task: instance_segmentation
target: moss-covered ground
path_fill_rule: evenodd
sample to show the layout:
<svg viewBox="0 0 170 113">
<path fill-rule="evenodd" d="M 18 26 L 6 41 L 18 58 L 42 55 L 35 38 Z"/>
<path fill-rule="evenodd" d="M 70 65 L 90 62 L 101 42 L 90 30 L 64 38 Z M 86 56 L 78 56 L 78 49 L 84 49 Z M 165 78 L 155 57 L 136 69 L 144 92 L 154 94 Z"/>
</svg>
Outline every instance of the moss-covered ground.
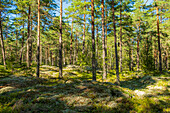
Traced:
<svg viewBox="0 0 170 113">
<path fill-rule="evenodd" d="M 28 68 L 24 68 L 16 67 L 11 70 L 4 69 L 4 67 L 0 65 L 0 113 L 33 113 L 39 113 L 43 112 L 48 113 L 76 113 L 81 112 L 85 113 L 87 112 L 91 113 L 95 112 L 102 113 L 155 113 L 162 112 L 166 113 L 170 112 L 170 72 L 164 72 L 160 74 L 159 72 L 124 72 L 120 74 L 121 85 L 115 85 L 116 76 L 114 71 L 109 71 L 108 73 L 107 80 L 102 80 L 102 71 L 97 71 L 97 81 L 92 81 L 92 75 L 90 71 L 85 67 L 81 67 L 73 65 L 69 65 L 63 69 L 63 73 L 64 77 L 62 79 L 58 79 L 58 67 L 52 66 L 47 66 L 43 65 L 40 69 L 41 71 L 40 78 L 35 78 L 35 67 Z"/>
</svg>

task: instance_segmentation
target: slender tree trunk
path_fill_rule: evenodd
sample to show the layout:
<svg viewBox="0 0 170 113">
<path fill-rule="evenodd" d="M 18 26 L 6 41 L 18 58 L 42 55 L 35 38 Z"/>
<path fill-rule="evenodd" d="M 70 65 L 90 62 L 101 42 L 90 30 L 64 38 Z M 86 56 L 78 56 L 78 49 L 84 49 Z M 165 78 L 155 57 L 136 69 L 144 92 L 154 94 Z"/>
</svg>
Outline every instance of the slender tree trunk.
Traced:
<svg viewBox="0 0 170 113">
<path fill-rule="evenodd" d="M 1 13 L 1 9 L 0 12 L 0 32 L 1 46 L 2 50 L 3 62 L 3 63 L 6 68 L 6 59 L 5 56 L 6 58 L 5 54 L 5 50 L 3 38 L 2 29 L 2 24 Z M 0 1 L 0 6 L 1 4 L 1 0 Z"/>
<path fill-rule="evenodd" d="M 18 59 L 18 30 L 16 30 L 16 41 L 15 39 L 16 45 L 16 52 L 15 50 L 16 58 L 16 62 Z"/>
<path fill-rule="evenodd" d="M 60 0 L 60 31 L 59 44 L 59 78 L 63 77 L 62 74 L 62 0 Z"/>
<path fill-rule="evenodd" d="M 76 34 L 76 62 L 77 62 L 79 54 L 78 51 L 78 46 L 79 48 L 78 43 L 78 36 Z"/>
<path fill-rule="evenodd" d="M 82 50 L 83 57 L 84 58 L 85 45 L 85 28 L 86 22 L 85 17 L 86 15 L 84 13 L 84 25 L 83 38 L 83 52 Z M 86 11 L 86 6 L 84 6 L 84 11 Z M 85 1 L 86 3 L 86 0 Z M 83 59 L 83 60 L 84 60 L 85 59 Z"/>
<path fill-rule="evenodd" d="M 92 17 L 91 15 L 92 21 L 92 68 L 93 80 L 96 81 L 96 65 L 95 52 L 95 37 L 94 30 L 95 32 L 94 25 L 94 0 L 91 0 L 91 13 Z"/>
<path fill-rule="evenodd" d="M 106 73 L 106 78 L 107 76 L 107 69 L 108 71 L 107 63 L 107 59 L 108 61 L 107 56 L 107 6 L 106 4 L 105 13 L 105 59 Z"/>
<path fill-rule="evenodd" d="M 27 67 L 30 67 L 30 63 L 29 50 L 30 38 L 29 40 L 30 36 L 30 20 L 31 10 L 31 6 L 29 5 L 28 19 L 28 26 L 27 39 L 28 40 L 27 45 Z"/>
<path fill-rule="evenodd" d="M 96 69 L 98 66 L 98 59 L 97 61 L 98 57 L 98 24 L 96 27 Z"/>
<path fill-rule="evenodd" d="M 137 71 L 139 71 L 139 42 L 140 38 L 139 40 L 140 34 L 140 21 L 138 27 L 137 42 Z"/>
<path fill-rule="evenodd" d="M 131 71 L 131 48 L 130 37 L 129 38 L 129 43 L 128 41 L 129 47 L 129 71 Z"/>
<path fill-rule="evenodd" d="M 160 38 L 159 25 L 159 10 L 157 5 L 156 3 L 156 7 L 157 21 L 157 30 L 158 40 L 158 44 L 159 58 L 159 71 L 162 72 L 162 64 L 161 51 L 160 42 Z M 157 1 L 158 0 L 156 0 L 156 1 Z"/>
<path fill-rule="evenodd" d="M 70 51 L 70 64 L 72 64 L 73 57 L 72 56 L 72 51 L 73 47 L 72 43 L 73 39 L 72 40 L 73 36 L 73 17 L 72 19 L 71 32 L 71 38 Z"/>
<path fill-rule="evenodd" d="M 155 69 L 159 68 L 158 67 L 157 54 L 156 43 L 156 39 L 154 42 L 154 55 L 155 65 Z"/>
<path fill-rule="evenodd" d="M 23 26 L 22 37 L 22 43 L 21 47 L 23 48 L 24 44 L 24 39 L 25 41 L 24 36 L 24 28 L 25 24 L 23 22 Z M 20 60 L 20 65 L 23 61 L 23 49 L 21 49 Z M 23 21 L 24 21 L 24 20 L 23 19 Z"/>
<path fill-rule="evenodd" d="M 117 79 L 117 83 L 120 84 L 119 75 L 119 70 L 118 61 L 117 48 L 117 44 L 116 31 L 115 20 L 115 16 L 114 12 L 115 14 L 114 5 L 114 0 L 112 0 L 112 7 L 113 21 L 114 35 L 114 39 L 115 49 L 116 63 L 116 73 Z"/>
<path fill-rule="evenodd" d="M 65 55 L 66 57 L 65 52 L 65 43 L 63 43 L 63 62 L 65 66 L 66 64 L 66 60 Z"/>
<path fill-rule="evenodd" d="M 122 73 L 122 0 L 120 0 L 120 43 L 119 41 L 120 45 L 120 70 Z"/>
<path fill-rule="evenodd" d="M 131 55 L 131 69 L 133 72 L 133 42 L 134 40 L 132 36 L 132 42 Z"/>
<path fill-rule="evenodd" d="M 32 53 L 33 55 L 32 46 L 32 16 L 30 14 L 30 20 L 31 24 L 30 35 L 29 33 L 30 37 L 29 35 L 30 39 L 28 40 L 29 44 L 28 42 L 29 46 L 29 62 L 31 66 L 32 64 Z"/>
<path fill-rule="evenodd" d="M 46 57 L 45 62 L 46 60 L 46 65 L 48 65 L 48 48 L 46 48 Z"/>
<path fill-rule="evenodd" d="M 38 24 L 37 29 L 38 33 L 37 42 L 37 72 L 36 73 L 37 77 L 39 77 L 39 73 L 40 61 L 40 0 L 38 0 Z"/>
<path fill-rule="evenodd" d="M 106 70 L 105 57 L 105 29 L 104 31 L 105 27 L 104 29 L 105 25 L 104 20 L 104 0 L 102 0 L 102 41 L 103 55 L 103 79 L 106 79 Z"/>
</svg>

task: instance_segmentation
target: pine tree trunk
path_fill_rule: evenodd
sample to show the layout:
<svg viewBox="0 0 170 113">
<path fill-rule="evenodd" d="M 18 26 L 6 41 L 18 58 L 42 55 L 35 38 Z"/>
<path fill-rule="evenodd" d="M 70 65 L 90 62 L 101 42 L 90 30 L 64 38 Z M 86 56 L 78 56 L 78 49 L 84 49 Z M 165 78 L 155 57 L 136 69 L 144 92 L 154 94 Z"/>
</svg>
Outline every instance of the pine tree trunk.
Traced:
<svg viewBox="0 0 170 113">
<path fill-rule="evenodd" d="M 134 40 L 132 36 L 132 42 L 131 55 L 131 69 L 133 72 L 133 42 Z"/>
<path fill-rule="evenodd" d="M 16 57 L 16 61 L 18 61 L 18 30 L 16 30 L 16 41 L 15 39 L 16 45 L 16 52 L 15 50 Z"/>
<path fill-rule="evenodd" d="M 25 41 L 24 36 L 24 28 L 25 24 L 23 22 L 23 26 L 22 39 L 22 43 L 21 47 L 23 48 L 24 44 L 24 39 Z M 20 65 L 23 61 L 23 49 L 21 49 L 20 60 Z M 24 20 L 23 19 L 23 21 L 24 21 Z"/>
<path fill-rule="evenodd" d="M 66 64 L 66 60 L 65 55 L 66 57 L 65 52 L 65 43 L 63 43 L 63 62 L 65 66 Z"/>
<path fill-rule="evenodd" d="M 38 78 L 39 76 L 39 72 L 40 74 L 39 70 L 40 64 L 40 0 L 38 0 L 38 24 L 37 29 L 38 33 L 37 42 L 37 71 L 36 74 Z"/>
<path fill-rule="evenodd" d="M 137 40 L 137 71 L 139 71 L 139 42 L 140 38 L 139 40 L 140 34 L 140 21 L 138 27 Z"/>
<path fill-rule="evenodd" d="M 128 41 L 129 49 L 129 71 L 131 71 L 131 48 L 130 37 L 129 38 L 129 43 Z"/>
<path fill-rule="evenodd" d="M 107 69 L 108 71 L 107 63 L 107 59 L 108 61 L 107 56 L 107 6 L 106 4 L 105 13 L 105 59 L 106 73 L 106 78 L 107 76 Z"/>
<path fill-rule="evenodd" d="M 91 0 L 91 11 L 92 17 L 91 15 L 92 21 L 92 68 L 93 80 L 96 81 L 96 65 L 95 52 L 95 38 L 94 29 L 95 31 L 94 26 L 94 0 Z"/>
<path fill-rule="evenodd" d="M 29 5 L 28 18 L 28 26 L 27 39 L 28 40 L 27 45 L 27 67 L 30 67 L 30 56 L 29 58 L 30 54 L 29 56 L 29 51 L 30 37 L 30 20 L 31 10 L 31 6 Z"/>
<path fill-rule="evenodd" d="M 114 39 L 115 49 L 116 63 L 116 73 L 117 79 L 117 83 L 120 84 L 119 75 L 119 70 L 118 61 L 117 48 L 117 44 L 116 31 L 115 20 L 115 16 L 114 12 L 115 14 L 114 5 L 114 0 L 112 0 L 112 7 L 113 21 L 114 35 Z"/>
<path fill-rule="evenodd" d="M 122 0 L 120 0 L 120 70 L 122 73 Z"/>
<path fill-rule="evenodd" d="M 84 26 L 83 30 L 84 28 L 83 35 L 83 52 L 82 50 L 83 57 L 84 58 L 85 45 L 85 24 L 86 26 L 85 14 L 84 15 Z M 84 6 L 84 11 L 86 11 L 86 6 Z M 86 3 L 86 0 L 85 1 Z M 83 60 L 84 60 L 85 59 L 83 59 Z"/>
<path fill-rule="evenodd" d="M 156 39 L 154 42 L 154 57 L 155 63 L 154 61 L 155 65 L 155 69 L 159 68 L 158 67 L 157 54 L 156 43 Z"/>
<path fill-rule="evenodd" d="M 162 72 L 162 64 L 161 51 L 160 42 L 160 38 L 159 25 L 159 10 L 157 5 L 156 4 L 156 8 L 157 20 L 157 30 L 158 40 L 158 44 L 159 58 L 159 71 Z M 156 1 L 157 1 L 158 0 L 156 0 Z"/>
<path fill-rule="evenodd" d="M 3 62 L 3 63 L 6 68 L 6 60 L 5 56 L 6 58 L 5 54 L 5 50 L 3 38 L 3 35 L 2 31 L 3 33 L 2 28 L 2 24 L 1 13 L 1 9 L 0 11 L 0 32 L 1 46 L 2 50 Z M 1 4 L 1 0 L 0 1 L 0 6 Z"/>
<path fill-rule="evenodd" d="M 70 51 L 70 66 L 72 63 L 73 58 L 72 55 L 72 51 L 73 47 L 72 43 L 73 39 L 72 40 L 73 36 L 73 17 L 72 19 L 71 32 L 71 38 Z"/>
<path fill-rule="evenodd" d="M 102 41 L 103 55 L 103 79 L 106 79 L 106 70 L 105 57 L 105 33 L 104 26 L 105 28 L 104 17 L 104 0 L 102 0 Z"/>
<path fill-rule="evenodd" d="M 62 0 L 60 0 L 60 30 L 59 43 L 59 78 L 63 77 L 62 74 Z"/>
<path fill-rule="evenodd" d="M 98 57 L 98 24 L 96 27 L 96 69 L 98 66 L 98 59 L 97 61 Z"/>
</svg>

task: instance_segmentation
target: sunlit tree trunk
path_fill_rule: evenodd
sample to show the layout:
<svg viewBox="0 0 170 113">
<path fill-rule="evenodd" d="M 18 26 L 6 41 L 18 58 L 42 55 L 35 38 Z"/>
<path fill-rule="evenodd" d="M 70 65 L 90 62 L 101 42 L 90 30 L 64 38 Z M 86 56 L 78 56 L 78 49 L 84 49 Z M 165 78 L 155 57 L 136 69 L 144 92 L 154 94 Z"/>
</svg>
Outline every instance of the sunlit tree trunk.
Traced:
<svg viewBox="0 0 170 113">
<path fill-rule="evenodd" d="M 115 15 L 114 4 L 114 0 L 112 0 L 112 7 L 113 21 L 114 35 L 114 40 L 115 50 L 116 64 L 116 73 L 117 79 L 117 83 L 120 84 L 119 75 L 119 70 L 118 61 L 117 48 L 117 44 L 116 31 L 115 19 Z"/>
<path fill-rule="evenodd" d="M 106 69 L 105 56 L 106 55 L 105 52 L 106 52 L 105 49 L 105 32 L 104 28 L 105 30 L 104 16 L 104 0 L 102 0 L 102 41 L 103 55 L 103 79 L 106 79 Z"/>
<path fill-rule="evenodd" d="M 94 0 L 91 0 L 91 11 L 92 25 L 92 68 L 93 80 L 96 81 L 96 65 L 95 52 L 95 38 L 94 29 L 95 31 L 94 26 Z"/>
<path fill-rule="evenodd" d="M 5 67 L 6 65 L 6 59 L 5 56 L 6 58 L 5 53 L 5 49 L 4 45 L 3 36 L 2 31 L 3 33 L 2 28 L 2 24 L 1 13 L 1 9 L 0 12 L 0 32 L 1 46 L 3 59 L 3 63 Z M 1 0 L 0 1 L 0 6 L 1 4 Z"/>
<path fill-rule="evenodd" d="M 139 42 L 140 38 L 139 40 L 140 36 L 140 21 L 139 24 L 137 27 L 138 27 L 137 40 L 137 71 L 139 71 Z"/>
<path fill-rule="evenodd" d="M 156 3 L 156 7 L 157 21 L 157 32 L 158 40 L 158 44 L 159 58 L 159 70 L 161 73 L 162 69 L 162 64 L 161 51 L 160 42 L 160 38 L 159 25 L 159 10 L 157 5 Z M 156 1 L 157 1 L 158 0 L 156 0 Z"/>
<path fill-rule="evenodd" d="M 39 77 L 39 72 L 40 74 L 39 70 L 40 64 L 40 0 L 38 0 L 38 24 L 37 29 L 38 33 L 37 42 L 37 69 L 36 76 Z"/>
<path fill-rule="evenodd" d="M 59 78 L 63 77 L 62 74 L 62 0 L 60 0 L 60 30 L 59 43 Z"/>
<path fill-rule="evenodd" d="M 30 37 L 30 20 L 31 10 L 31 6 L 29 5 L 28 18 L 28 26 L 27 39 L 28 40 L 27 45 L 27 67 L 30 67 L 30 58 L 29 51 Z"/>
<path fill-rule="evenodd" d="M 24 37 L 25 39 L 24 34 L 24 29 L 25 23 L 23 23 L 23 27 L 22 36 L 22 43 L 21 47 L 22 47 L 20 55 L 20 65 L 23 61 L 23 52 L 24 40 L 25 40 Z M 24 20 L 23 19 L 23 21 L 24 21 Z"/>
<path fill-rule="evenodd" d="M 122 0 L 120 0 L 120 43 L 119 41 L 120 45 L 120 70 L 122 73 Z"/>
<path fill-rule="evenodd" d="M 72 56 L 72 51 L 73 47 L 72 42 L 73 44 L 73 17 L 72 19 L 71 32 L 71 38 L 70 51 L 70 64 L 72 64 L 73 57 Z"/>
<path fill-rule="evenodd" d="M 84 58 L 85 45 L 85 28 L 86 22 L 85 17 L 86 15 L 84 13 L 84 25 L 83 30 L 84 28 L 83 35 L 83 52 L 82 50 L 83 58 Z M 84 6 L 84 11 L 86 11 L 86 6 Z M 86 3 L 86 0 L 85 1 Z"/>
</svg>

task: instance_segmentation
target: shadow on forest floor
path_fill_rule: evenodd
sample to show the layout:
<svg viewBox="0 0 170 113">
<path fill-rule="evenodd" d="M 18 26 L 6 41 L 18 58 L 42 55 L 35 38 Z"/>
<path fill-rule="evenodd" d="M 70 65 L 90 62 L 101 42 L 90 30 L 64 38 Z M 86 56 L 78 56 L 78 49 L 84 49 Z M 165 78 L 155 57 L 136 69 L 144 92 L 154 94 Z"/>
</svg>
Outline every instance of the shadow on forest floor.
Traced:
<svg viewBox="0 0 170 113">
<path fill-rule="evenodd" d="M 38 79 L 33 76 L 23 76 L 18 70 L 16 74 L 12 75 L 5 70 L 7 77 L 0 78 L 0 112 L 37 112 L 68 113 L 89 112 L 89 113 L 93 112 L 97 113 L 98 112 L 108 113 L 127 112 L 163 112 L 165 108 L 168 108 L 168 95 L 169 93 L 165 86 L 165 91 L 157 89 L 156 95 L 150 95 L 150 97 L 143 97 L 139 98 L 134 94 L 133 94 L 134 90 L 141 89 L 146 89 L 146 87 L 156 83 L 156 80 L 149 76 L 142 76 L 138 78 L 136 77 L 129 77 L 121 81 L 121 86 L 117 86 L 112 84 L 108 84 L 104 82 L 91 81 L 91 74 L 87 72 L 82 72 L 78 70 L 71 70 L 67 68 L 63 71 L 64 79 L 58 79 L 58 73 L 54 67 L 50 67 L 49 71 L 47 67 L 42 67 L 42 72 L 46 72 L 41 75 L 43 78 Z M 169 87 L 168 81 L 159 77 L 159 78 L 165 82 L 167 87 Z M 53 79 L 47 77 L 53 75 L 56 77 Z M 155 93 L 155 87 L 151 90 Z M 109 76 L 113 77 L 114 72 Z M 155 98 L 159 101 L 151 100 Z M 163 86 L 161 87 L 156 87 L 157 88 L 164 88 Z M 158 100 L 158 96 L 161 97 Z M 135 95 L 134 98 L 132 95 Z"/>
<path fill-rule="evenodd" d="M 122 81 L 121 82 L 121 87 L 128 88 L 132 90 L 140 89 L 144 89 L 145 88 L 149 85 L 154 84 L 156 81 L 151 78 L 153 77 L 149 76 L 144 76 L 140 77 L 136 78 L 136 77 L 130 80 Z"/>
</svg>

